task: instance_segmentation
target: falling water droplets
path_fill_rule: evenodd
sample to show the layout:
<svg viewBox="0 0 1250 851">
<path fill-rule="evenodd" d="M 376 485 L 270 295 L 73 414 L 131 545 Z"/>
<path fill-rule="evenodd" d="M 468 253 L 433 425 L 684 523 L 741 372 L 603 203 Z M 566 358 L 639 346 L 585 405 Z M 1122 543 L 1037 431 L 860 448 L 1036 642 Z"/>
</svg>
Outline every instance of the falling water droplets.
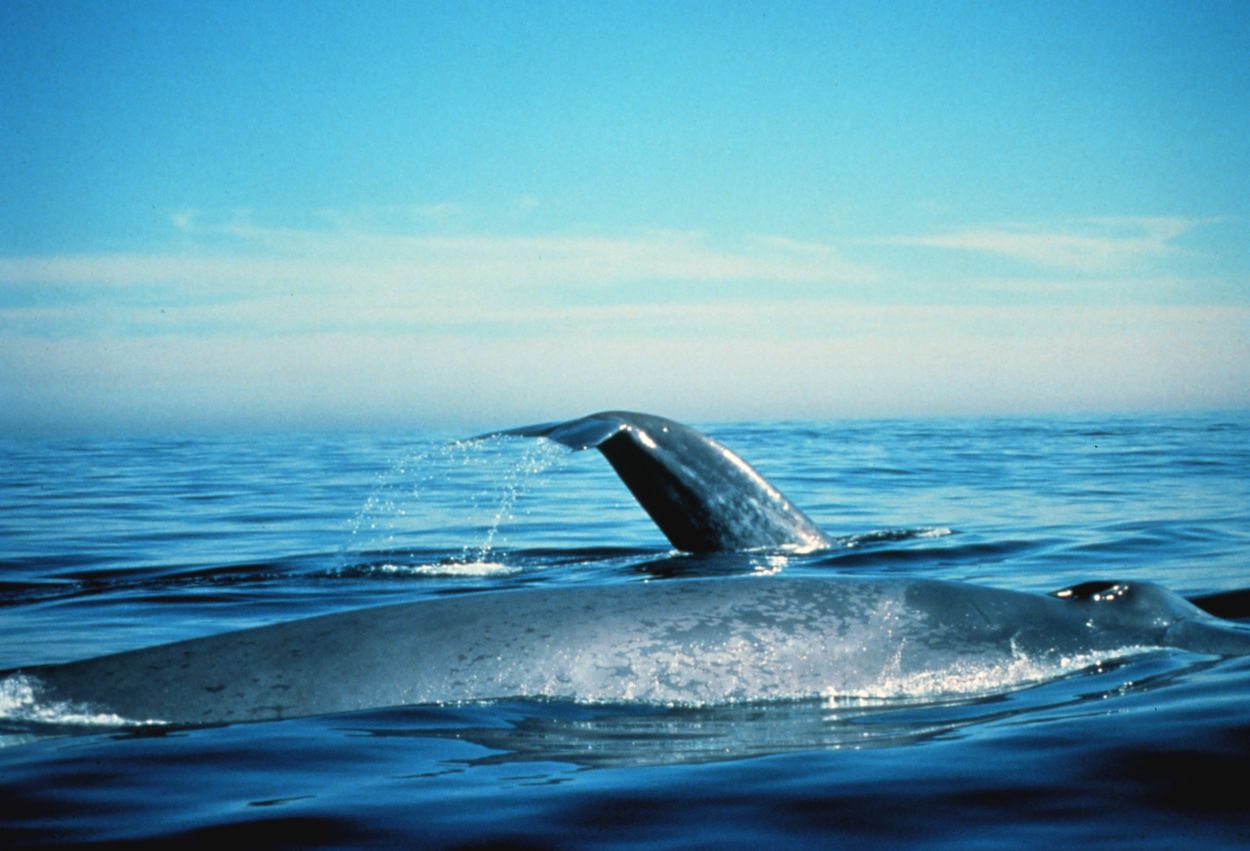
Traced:
<svg viewBox="0 0 1250 851">
<path fill-rule="evenodd" d="M 566 449 L 546 441 L 517 441 L 504 437 L 422 446 L 404 454 L 383 474 L 350 523 L 347 539 L 339 551 L 340 570 L 357 574 L 479 576 L 515 573 L 519 568 L 505 564 L 500 553 L 506 549 L 508 528 L 525 512 L 519 507 L 527 492 L 543 479 L 544 473 L 570 455 Z M 460 554 L 449 557 L 445 553 L 458 550 Z"/>
</svg>

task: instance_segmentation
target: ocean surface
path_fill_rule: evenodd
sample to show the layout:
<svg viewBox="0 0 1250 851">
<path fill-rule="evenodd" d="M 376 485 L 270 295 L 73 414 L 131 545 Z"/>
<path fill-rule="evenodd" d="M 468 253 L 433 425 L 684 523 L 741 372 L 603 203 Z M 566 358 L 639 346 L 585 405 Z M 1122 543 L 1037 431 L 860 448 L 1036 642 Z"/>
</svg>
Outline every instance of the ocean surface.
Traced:
<svg viewBox="0 0 1250 851">
<path fill-rule="evenodd" d="M 455 444 L 450 434 L 334 433 L 87 439 L 23 439 L 0 442 L 0 672 L 384 603 L 534 587 L 613 585 L 747 574 L 921 576 L 1044 593 L 1091 579 L 1151 580 L 1189 597 L 1250 587 L 1250 412 L 1181 415 L 696 424 L 749 461 L 836 540 L 822 552 L 691 556 L 676 554 L 597 452 L 573 453 L 547 442 L 512 438 Z M 0 847 L 56 846 L 686 848 L 1079 846 L 1116 848 L 1245 847 L 1250 843 L 1250 659 L 1158 649 L 1108 658 L 1053 676 L 883 690 L 883 694 L 682 706 L 530 700 L 380 708 L 358 713 L 200 728 L 122 727 L 41 704 L 12 677 L 0 678 Z"/>
</svg>

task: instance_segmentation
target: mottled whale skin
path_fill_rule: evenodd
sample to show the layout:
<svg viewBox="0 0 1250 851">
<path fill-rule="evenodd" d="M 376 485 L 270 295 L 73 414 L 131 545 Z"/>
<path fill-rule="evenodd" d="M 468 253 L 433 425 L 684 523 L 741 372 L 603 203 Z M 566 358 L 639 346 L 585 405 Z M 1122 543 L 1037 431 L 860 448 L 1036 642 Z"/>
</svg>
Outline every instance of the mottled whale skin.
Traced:
<svg viewBox="0 0 1250 851">
<path fill-rule="evenodd" d="M 802 578 L 740 577 L 489 592 L 357 610 L 19 672 L 38 683 L 40 701 L 132 721 L 198 724 L 264 720 L 393 706 L 517 697 L 691 705 L 837 695 L 882 695 L 917 677 L 933 683 L 1023 663 L 1049 667 L 1085 654 L 1149 647 L 1175 647 L 1220 654 L 1250 652 L 1250 635 L 1206 614 L 1181 598 L 1149 583 L 1093 583 L 1048 596 L 926 579 L 854 577 Z"/>
<path fill-rule="evenodd" d="M 266 720 L 395 706 L 524 697 L 692 705 L 843 695 L 889 697 L 917 682 L 921 691 L 939 693 L 953 682 L 987 675 L 999 688 L 1089 664 L 1088 656 L 1168 646 L 1217 655 L 1250 653 L 1250 633 L 1151 583 L 1090 582 L 1045 595 L 919 578 L 848 576 L 803 578 L 778 575 L 666 580 L 591 587 L 552 587 L 476 593 L 351 611 L 125 652 L 83 661 L 6 672 L 7 681 L 29 685 L 42 707 L 122 721 L 193 725 Z M 515 429 L 506 434 L 549 437 L 576 449 L 598 447 L 676 546 L 687 550 L 812 549 L 830 542 L 803 514 L 738 456 L 688 426 L 645 414 L 608 412 L 568 422 Z"/>
</svg>

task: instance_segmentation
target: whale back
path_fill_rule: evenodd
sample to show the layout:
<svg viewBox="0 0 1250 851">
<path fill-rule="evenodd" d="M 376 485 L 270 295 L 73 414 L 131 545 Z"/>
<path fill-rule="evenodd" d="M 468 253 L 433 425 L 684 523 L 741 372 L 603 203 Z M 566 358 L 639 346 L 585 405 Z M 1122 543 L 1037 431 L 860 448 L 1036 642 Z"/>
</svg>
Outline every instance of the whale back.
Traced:
<svg viewBox="0 0 1250 851">
<path fill-rule="evenodd" d="M 0 675 L 0 684 L 30 686 L 43 707 L 124 719 L 180 724 L 209 724 L 297 717 L 393 706 L 526 697 L 598 702 L 701 705 L 842 695 L 887 697 L 999 689 L 1071 672 L 1102 654 L 1166 646 L 1220 654 L 1250 653 L 1250 633 L 1208 616 L 1173 610 L 1169 595 L 1145 583 L 1108 600 L 1056 597 L 935 580 L 880 577 L 736 577 L 482 592 L 355 610 Z"/>
<path fill-rule="evenodd" d="M 1060 601 L 1017 592 L 980 589 L 928 580 L 825 578 L 736 577 L 476 593 L 360 609 L 9 673 L 24 679 L 46 707 L 137 722 L 208 724 L 277 719 L 394 706 L 520 697 L 694 705 L 891 692 L 898 678 L 921 675 L 925 684 L 967 664 L 995 667 L 1021 650 L 1021 624 L 1039 635 L 1023 652 L 1050 653 L 1055 641 L 1080 638 Z"/>
<path fill-rule="evenodd" d="M 689 552 L 739 551 L 753 549 L 785 549 L 807 551 L 829 545 L 830 539 L 774 486 L 731 450 L 691 427 L 658 416 L 624 411 L 605 411 L 575 420 L 510 429 L 499 434 L 549 438 L 575 450 L 597 448 L 675 548 Z"/>
</svg>

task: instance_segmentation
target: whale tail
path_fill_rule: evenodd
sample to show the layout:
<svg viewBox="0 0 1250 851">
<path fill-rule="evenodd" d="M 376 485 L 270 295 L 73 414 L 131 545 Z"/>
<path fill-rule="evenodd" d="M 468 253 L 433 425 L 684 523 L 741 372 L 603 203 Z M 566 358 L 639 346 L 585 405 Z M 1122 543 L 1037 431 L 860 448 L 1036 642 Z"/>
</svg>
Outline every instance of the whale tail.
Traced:
<svg viewBox="0 0 1250 851">
<path fill-rule="evenodd" d="M 486 434 L 481 438 L 504 435 L 548 438 L 576 450 L 598 448 L 645 510 L 677 549 L 689 552 L 707 552 L 764 549 L 814 550 L 828 545 L 831 541 L 792 503 L 739 456 L 702 433 L 683 424 L 654 415 L 611 410 L 568 421 L 527 426 Z"/>
</svg>

